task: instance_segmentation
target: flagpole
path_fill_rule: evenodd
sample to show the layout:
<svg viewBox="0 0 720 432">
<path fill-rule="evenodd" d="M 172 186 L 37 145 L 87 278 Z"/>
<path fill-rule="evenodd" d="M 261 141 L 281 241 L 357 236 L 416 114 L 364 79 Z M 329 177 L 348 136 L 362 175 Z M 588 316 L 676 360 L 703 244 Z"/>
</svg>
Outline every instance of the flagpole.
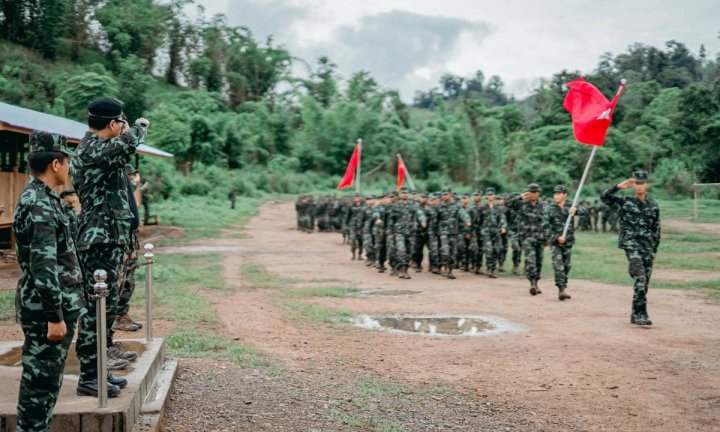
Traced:
<svg viewBox="0 0 720 432">
<path fill-rule="evenodd" d="M 362 139 L 357 139 L 358 153 L 358 162 L 356 170 L 356 175 L 357 179 L 356 186 L 356 192 L 359 193 L 361 192 L 361 165 L 362 143 Z"/>
<path fill-rule="evenodd" d="M 599 146 L 593 146 L 593 148 L 587 162 L 582 176 L 574 197 L 573 202 L 571 208 L 576 208 L 580 197 L 581 192 L 586 180 L 595 155 L 597 150 Z M 569 214 L 564 226 L 562 237 L 565 238 L 569 229 L 570 224 L 572 221 L 573 216 Z M 623 91 L 626 83 L 626 79 L 622 79 L 621 84 L 617 92 L 616 97 L 619 98 Z"/>
<path fill-rule="evenodd" d="M 416 190 L 414 183 L 407 167 L 404 163 L 404 161 L 400 153 L 397 153 L 396 156 L 398 160 L 398 162 L 403 164 L 405 167 L 405 174 L 404 174 L 407 178 L 407 180 L 413 192 Z"/>
</svg>

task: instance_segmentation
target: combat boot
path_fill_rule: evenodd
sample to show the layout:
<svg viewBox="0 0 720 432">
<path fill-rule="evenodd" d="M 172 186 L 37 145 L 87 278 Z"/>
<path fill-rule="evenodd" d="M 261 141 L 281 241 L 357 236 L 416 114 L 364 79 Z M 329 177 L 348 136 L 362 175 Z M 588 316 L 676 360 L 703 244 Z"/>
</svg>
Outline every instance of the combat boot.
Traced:
<svg viewBox="0 0 720 432">
<path fill-rule="evenodd" d="M 114 385 L 122 389 L 126 387 L 128 382 L 126 378 L 113 376 L 109 371 L 107 375 L 107 380 L 109 384 Z"/>
<path fill-rule="evenodd" d="M 378 269 L 378 273 L 384 273 L 386 271 L 386 267 L 384 266 L 380 266 Z"/>
<path fill-rule="evenodd" d="M 355 252 L 352 252 L 352 255 L 351 260 L 356 260 L 356 256 Z"/>
<path fill-rule="evenodd" d="M 566 293 L 566 288 L 564 287 L 557 287 L 559 288 L 559 292 L 558 297 L 560 301 L 563 301 L 567 299 L 571 299 L 571 297 L 570 295 Z"/>
<path fill-rule="evenodd" d="M 635 324 L 640 325 L 652 325 L 652 322 L 649 317 L 647 313 L 647 306 L 646 304 L 638 308 L 637 318 Z"/>
<path fill-rule="evenodd" d="M 498 267 L 498 272 L 503 273 L 505 272 L 504 265 L 505 264 L 500 264 L 499 269 Z"/>
<path fill-rule="evenodd" d="M 530 289 L 530 294 L 534 296 L 538 294 L 538 292 L 537 281 L 533 279 L 530 279 L 531 288 Z"/>
<path fill-rule="evenodd" d="M 514 264 L 513 266 L 512 273 L 514 275 L 518 275 L 519 273 L 518 274 L 519 269 L 519 265 L 518 264 Z"/>
<path fill-rule="evenodd" d="M 138 331 L 141 327 L 132 321 L 132 319 L 126 314 L 117 316 L 112 328 L 113 330 L 117 330 L 131 332 Z"/>
<path fill-rule="evenodd" d="M 129 361 L 136 361 L 138 354 L 134 351 L 125 350 L 124 346 L 119 342 L 115 342 L 107 348 L 107 353 L 109 358 L 114 358 L 121 359 Z"/>
<path fill-rule="evenodd" d="M 391 265 L 391 269 L 390 276 L 398 276 L 398 273 L 396 267 L 392 266 Z"/>
<path fill-rule="evenodd" d="M 542 294 L 541 288 L 540 288 L 538 283 L 538 279 L 535 279 L 535 285 L 537 294 Z"/>
<path fill-rule="evenodd" d="M 490 278 L 495 279 L 499 276 L 497 276 L 494 269 L 490 270 L 488 270 L 487 277 Z"/>
<path fill-rule="evenodd" d="M 431 273 L 439 275 L 440 274 L 442 274 L 441 269 L 437 266 L 432 266 L 430 270 Z"/>
<path fill-rule="evenodd" d="M 450 279 L 456 279 L 456 277 L 453 273 L 453 270 L 451 266 L 448 267 L 447 278 Z"/>
<path fill-rule="evenodd" d="M 97 378 L 93 380 L 85 381 L 80 380 L 77 387 L 76 392 L 77 396 L 87 396 L 98 397 L 98 385 Z M 115 385 L 108 383 L 107 388 L 107 396 L 111 398 L 119 396 L 121 392 L 119 387 Z"/>
<path fill-rule="evenodd" d="M 466 272 L 469 272 L 469 265 L 466 263 L 465 263 L 462 270 Z"/>
<path fill-rule="evenodd" d="M 107 363 L 107 367 L 109 371 L 118 370 L 125 370 L 129 366 L 130 362 L 124 359 L 108 358 Z"/>
<path fill-rule="evenodd" d="M 401 277 L 404 279 L 411 279 L 411 276 L 407 273 L 408 267 L 403 267 L 402 270 Z"/>
<path fill-rule="evenodd" d="M 423 269 L 422 265 L 418 264 L 415 267 L 415 272 L 418 273 L 422 272 Z"/>
</svg>

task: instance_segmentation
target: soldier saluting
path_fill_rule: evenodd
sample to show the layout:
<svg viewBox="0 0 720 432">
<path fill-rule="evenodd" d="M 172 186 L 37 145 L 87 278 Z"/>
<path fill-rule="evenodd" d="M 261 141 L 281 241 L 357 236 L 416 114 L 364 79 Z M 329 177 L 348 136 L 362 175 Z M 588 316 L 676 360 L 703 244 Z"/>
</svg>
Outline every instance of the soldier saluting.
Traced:
<svg viewBox="0 0 720 432">
<path fill-rule="evenodd" d="M 601 200 L 618 214 L 620 227 L 619 242 L 618 247 L 624 250 L 628 259 L 629 273 L 634 280 L 634 292 L 631 317 L 631 323 L 638 325 L 648 325 L 652 324 L 647 312 L 647 292 L 652 272 L 653 264 L 661 238 L 660 215 L 659 207 L 656 201 L 647 197 L 647 191 L 649 187 L 648 173 L 644 171 L 635 171 L 632 178 L 626 180 L 604 191 L 601 195 Z M 634 187 L 635 195 L 631 197 L 618 197 L 614 194 L 622 189 L 626 189 Z"/>
</svg>

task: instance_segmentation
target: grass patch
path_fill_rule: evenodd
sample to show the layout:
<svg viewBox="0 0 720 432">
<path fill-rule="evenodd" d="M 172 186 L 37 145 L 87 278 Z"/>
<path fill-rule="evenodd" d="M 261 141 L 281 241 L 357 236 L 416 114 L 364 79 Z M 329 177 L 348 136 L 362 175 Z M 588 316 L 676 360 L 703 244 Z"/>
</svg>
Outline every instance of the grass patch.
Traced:
<svg viewBox="0 0 720 432">
<path fill-rule="evenodd" d="M 279 289 L 284 285 L 291 282 L 289 279 L 274 276 L 267 272 L 262 266 L 255 264 L 246 264 L 242 266 L 242 271 L 243 277 L 247 284 L 253 288 L 260 289 Z"/>
<path fill-rule="evenodd" d="M 291 319 L 319 323 L 333 324 L 345 322 L 349 322 L 354 318 L 355 314 L 349 310 L 329 308 L 324 306 L 313 304 L 304 303 L 289 301 L 280 302 L 281 307 L 287 310 Z"/>
<path fill-rule="evenodd" d="M 8 320 L 13 320 L 16 312 L 15 307 L 15 290 L 10 291 L 0 292 L 0 318 Z"/>
<path fill-rule="evenodd" d="M 698 218 L 694 220 L 693 213 L 694 204 L 691 198 L 686 200 L 659 200 L 662 218 L 679 219 L 684 219 L 700 223 L 718 223 L 720 220 L 720 201 L 716 199 L 698 199 Z"/>
<path fill-rule="evenodd" d="M 357 295 L 360 291 L 358 288 L 350 287 L 329 286 L 325 287 L 309 287 L 305 288 L 283 289 L 283 294 L 289 297 L 298 297 L 302 298 L 317 297 L 329 297 L 338 298 L 349 297 Z"/>
<path fill-rule="evenodd" d="M 202 331 L 187 329 L 175 332 L 167 338 L 167 345 L 169 353 L 176 356 L 181 357 L 204 358 L 235 363 L 244 367 L 253 368 L 270 366 L 265 360 L 261 359 L 258 351 L 254 349 L 213 335 L 206 331 Z"/>
</svg>

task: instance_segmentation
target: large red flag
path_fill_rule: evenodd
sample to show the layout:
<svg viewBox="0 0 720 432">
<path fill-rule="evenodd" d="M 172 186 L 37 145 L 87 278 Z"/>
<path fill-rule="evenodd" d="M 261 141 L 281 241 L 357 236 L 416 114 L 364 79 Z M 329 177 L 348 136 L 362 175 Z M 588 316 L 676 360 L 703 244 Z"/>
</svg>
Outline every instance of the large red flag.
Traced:
<svg viewBox="0 0 720 432">
<path fill-rule="evenodd" d="M 405 176 L 408 172 L 406 167 L 402 158 L 398 158 L 398 180 L 396 189 L 399 190 L 402 186 L 403 185 Z"/>
<path fill-rule="evenodd" d="M 579 78 L 567 84 L 569 90 L 565 98 L 563 106 L 567 111 L 571 113 L 574 136 L 577 141 L 584 144 L 598 146 L 603 146 L 608 129 L 612 121 L 612 116 L 619 97 L 620 92 L 610 101 L 594 86 L 583 79 Z"/>
<path fill-rule="evenodd" d="M 336 189 L 343 189 L 353 185 L 355 177 L 356 169 L 358 165 L 359 161 L 359 145 L 356 145 L 351 157 L 347 166 L 346 171 L 342 179 Z"/>
</svg>

